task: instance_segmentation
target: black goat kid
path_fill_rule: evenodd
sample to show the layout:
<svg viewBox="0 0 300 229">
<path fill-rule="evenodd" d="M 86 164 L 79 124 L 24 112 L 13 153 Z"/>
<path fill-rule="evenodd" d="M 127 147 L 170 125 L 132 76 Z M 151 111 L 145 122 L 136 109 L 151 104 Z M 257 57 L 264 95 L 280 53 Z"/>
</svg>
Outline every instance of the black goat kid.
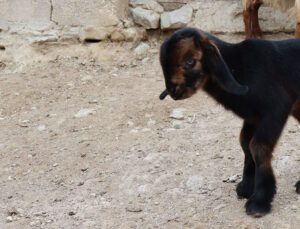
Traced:
<svg viewBox="0 0 300 229">
<path fill-rule="evenodd" d="M 236 188 L 237 196 L 249 199 L 245 206 L 247 214 L 258 217 L 271 211 L 271 203 L 276 192 L 276 183 L 271 164 L 272 152 L 288 118 L 291 113 L 300 123 L 300 40 L 271 41 L 259 40 L 248 40 L 235 44 L 226 43 L 211 35 L 192 28 L 186 28 L 177 31 L 161 45 L 160 59 L 165 79 L 166 89 L 159 98 L 164 99 L 168 94 L 175 100 L 184 99 L 192 96 L 200 87 L 227 109 L 232 111 L 244 120 L 240 136 L 240 143 L 245 155 L 243 178 Z M 300 180 L 296 185 L 296 191 L 300 194 Z"/>
</svg>

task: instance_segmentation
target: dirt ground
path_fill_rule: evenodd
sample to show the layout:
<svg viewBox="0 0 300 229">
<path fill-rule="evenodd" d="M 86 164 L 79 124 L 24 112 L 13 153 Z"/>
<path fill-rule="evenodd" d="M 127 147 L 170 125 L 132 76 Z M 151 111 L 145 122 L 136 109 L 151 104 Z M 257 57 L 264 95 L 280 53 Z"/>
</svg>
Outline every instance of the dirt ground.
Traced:
<svg viewBox="0 0 300 229">
<path fill-rule="evenodd" d="M 18 39 L 4 36 L 0 40 L 6 49 L 0 51 L 0 128 L 0 228 L 180 228 L 240 228 L 293 229 L 300 228 L 300 196 L 295 193 L 294 183 L 300 179 L 300 125 L 291 117 L 276 150 L 273 163 L 278 183 L 278 192 L 274 201 L 272 213 L 260 219 L 254 219 L 246 215 L 244 209 L 245 200 L 236 199 L 235 187 L 242 177 L 243 154 L 237 140 L 242 122 L 230 112 L 226 111 L 204 93 L 200 92 L 188 100 L 176 102 L 168 98 L 164 101 L 159 101 L 158 96 L 165 86 L 158 60 L 159 41 L 149 41 L 151 48 L 144 56 L 137 57 L 131 49 L 133 44 L 100 43 L 92 44 L 67 44 L 28 45 Z M 184 120 L 170 119 L 172 109 L 183 108 Z M 224 37 L 232 42 L 242 37 Z M 273 38 L 291 37 L 289 35 L 281 35 Z"/>
</svg>

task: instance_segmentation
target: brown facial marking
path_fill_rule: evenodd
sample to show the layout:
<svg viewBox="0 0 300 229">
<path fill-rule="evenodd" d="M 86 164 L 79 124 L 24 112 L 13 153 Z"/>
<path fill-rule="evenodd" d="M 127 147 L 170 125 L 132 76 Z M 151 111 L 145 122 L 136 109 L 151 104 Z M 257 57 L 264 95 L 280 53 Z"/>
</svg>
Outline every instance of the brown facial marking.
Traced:
<svg viewBox="0 0 300 229">
<path fill-rule="evenodd" d="M 172 78 L 171 81 L 176 85 L 181 85 L 185 83 L 185 77 L 184 75 L 185 71 L 183 68 L 185 62 L 188 56 L 191 55 L 196 61 L 194 68 L 201 69 L 202 65 L 201 60 L 203 55 L 202 51 L 196 48 L 193 38 L 187 38 L 179 41 L 174 48 L 173 58 L 172 58 L 171 62 L 174 67 L 174 70 L 172 74 Z"/>
</svg>

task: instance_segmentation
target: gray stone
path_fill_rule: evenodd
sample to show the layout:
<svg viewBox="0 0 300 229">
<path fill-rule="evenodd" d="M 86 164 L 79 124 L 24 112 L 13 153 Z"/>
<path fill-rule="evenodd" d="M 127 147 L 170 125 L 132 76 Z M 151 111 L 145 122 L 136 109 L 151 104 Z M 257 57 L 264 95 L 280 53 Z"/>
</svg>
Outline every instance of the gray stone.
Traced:
<svg viewBox="0 0 300 229">
<path fill-rule="evenodd" d="M 184 113 L 182 113 L 186 110 L 182 108 L 175 108 L 177 109 L 173 109 L 173 110 L 169 117 L 175 119 L 179 120 L 183 120 L 184 118 Z"/>
<path fill-rule="evenodd" d="M 172 123 L 173 128 L 176 129 L 182 129 L 184 126 L 182 121 L 178 120 L 174 120 Z"/>
<path fill-rule="evenodd" d="M 61 40 L 80 39 L 79 38 L 80 28 L 78 27 L 72 27 L 66 26 L 62 29 L 64 30 L 61 32 Z"/>
<path fill-rule="evenodd" d="M 233 175 L 229 177 L 228 178 L 223 180 L 223 182 L 228 183 L 236 183 L 241 177 L 242 176 L 238 174 L 234 174 L 236 175 Z"/>
<path fill-rule="evenodd" d="M 205 31 L 210 32 L 219 32 L 223 31 L 230 32 L 240 32 L 244 30 L 243 20 L 240 14 L 242 11 L 242 6 L 240 2 L 224 1 L 211 1 L 204 4 L 200 7 L 195 16 L 195 22 L 196 26 Z"/>
<path fill-rule="evenodd" d="M 57 34 L 43 34 L 39 36 L 33 36 L 28 38 L 30 44 L 39 43 L 39 44 L 49 42 L 54 42 L 58 41 L 59 37 Z"/>
<path fill-rule="evenodd" d="M 136 28 L 128 28 L 123 30 L 123 35 L 125 36 L 125 40 L 127 41 L 131 41 L 136 40 L 134 39 L 138 36 L 138 32 Z"/>
<path fill-rule="evenodd" d="M 9 29 L 9 27 L 8 22 L 0 19 L 0 32 L 3 31 L 8 31 Z"/>
<path fill-rule="evenodd" d="M 89 41 L 101 41 L 107 39 L 109 35 L 110 35 L 108 30 L 106 29 L 108 28 L 99 27 L 99 28 L 92 26 L 89 26 L 82 28 L 79 33 L 79 37 L 82 42 Z"/>
<path fill-rule="evenodd" d="M 126 206 L 126 211 L 129 212 L 138 213 L 143 211 L 143 210 L 142 206 L 134 204 L 128 204 L 130 205 Z"/>
<path fill-rule="evenodd" d="M 41 132 L 46 130 L 47 129 L 46 126 L 47 125 L 41 124 L 39 126 L 38 124 L 37 130 Z"/>
<path fill-rule="evenodd" d="M 116 12 L 116 8 L 113 3 L 109 3 L 105 4 L 103 1 L 95 0 L 84 1 L 64 0 L 52 0 L 53 4 L 52 20 L 58 23 L 58 24 L 74 26 L 79 25 L 90 26 L 90 25 L 102 27 L 116 26 L 120 22 Z"/>
<path fill-rule="evenodd" d="M 162 13 L 164 10 L 164 9 L 160 4 L 153 0 L 131 0 L 130 3 L 131 6 L 134 7 L 141 7 L 141 8 L 150 10 L 154 11 L 158 13 Z"/>
<path fill-rule="evenodd" d="M 150 48 L 150 47 L 149 45 L 145 43 L 143 43 L 139 44 L 135 49 L 134 52 L 135 54 L 141 56 L 139 55 L 143 55 L 147 53 L 147 52 Z"/>
<path fill-rule="evenodd" d="M 126 39 L 124 34 L 120 31 L 117 30 L 115 31 L 111 34 L 111 40 L 117 42 L 124 41 Z"/>
<path fill-rule="evenodd" d="M 81 110 L 77 112 L 74 116 L 76 118 L 82 118 L 86 117 L 90 115 L 92 115 L 96 113 L 96 110 L 94 109 L 81 109 Z"/>
<path fill-rule="evenodd" d="M 13 222 L 13 217 L 12 216 L 8 216 L 6 219 L 6 222 L 9 223 Z"/>
<path fill-rule="evenodd" d="M 175 29 L 184 27 L 192 20 L 193 12 L 193 8 L 190 6 L 187 5 L 177 10 L 170 12 L 166 12 L 161 15 L 161 29 Z"/>
<path fill-rule="evenodd" d="M 160 16 L 159 14 L 151 10 L 146 10 L 139 7 L 137 8 L 131 8 L 131 12 L 135 23 L 140 25 L 147 29 L 155 29 L 159 28 L 159 24 Z"/>
<path fill-rule="evenodd" d="M 1 0 L 0 3 L 0 16 L 1 20 L 4 20 L 9 22 L 13 22 L 34 23 L 38 22 L 41 24 L 50 22 L 50 18 L 51 6 L 50 1 L 39 0 L 31 1 L 9 0 Z"/>
<path fill-rule="evenodd" d="M 170 11 L 178 9 L 187 4 L 188 0 L 174 0 L 176 1 L 172 0 L 157 0 L 158 3 L 163 6 L 164 10 L 166 11 Z"/>
<path fill-rule="evenodd" d="M 128 41 L 142 41 L 147 40 L 147 33 L 145 29 L 141 27 L 135 27 L 131 28 L 127 28 L 122 30 L 122 34 L 125 36 L 125 40 Z"/>
<path fill-rule="evenodd" d="M 185 184 L 188 189 L 193 191 L 197 191 L 203 188 L 204 184 L 204 180 L 203 177 L 196 175 L 192 175 L 194 176 L 190 176 L 187 180 Z"/>
</svg>

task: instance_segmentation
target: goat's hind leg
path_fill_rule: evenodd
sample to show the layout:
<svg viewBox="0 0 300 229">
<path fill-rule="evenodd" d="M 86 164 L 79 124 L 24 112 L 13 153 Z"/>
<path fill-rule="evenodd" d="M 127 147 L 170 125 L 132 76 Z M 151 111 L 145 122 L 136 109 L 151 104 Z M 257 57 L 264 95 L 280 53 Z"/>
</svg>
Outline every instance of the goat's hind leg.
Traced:
<svg viewBox="0 0 300 229">
<path fill-rule="evenodd" d="M 297 22 L 295 32 L 295 38 L 300 38 L 300 0 L 296 0 L 295 2 L 296 16 Z"/>
<path fill-rule="evenodd" d="M 250 142 L 251 138 L 252 139 L 255 128 L 255 126 L 246 122 L 244 122 L 244 124 L 240 134 L 240 144 L 243 150 L 245 157 L 244 162 L 243 177 L 241 182 L 237 184 L 236 191 L 239 198 L 246 198 L 248 199 L 252 195 L 254 190 L 255 172 L 255 164 L 251 154 L 249 146 Z"/>
<path fill-rule="evenodd" d="M 292 115 L 294 116 L 297 121 L 298 119 L 299 124 L 300 122 L 300 101 L 298 101 L 293 107 Z M 300 193 L 300 180 L 295 184 L 296 190 L 296 191 L 299 195 Z"/>
</svg>

